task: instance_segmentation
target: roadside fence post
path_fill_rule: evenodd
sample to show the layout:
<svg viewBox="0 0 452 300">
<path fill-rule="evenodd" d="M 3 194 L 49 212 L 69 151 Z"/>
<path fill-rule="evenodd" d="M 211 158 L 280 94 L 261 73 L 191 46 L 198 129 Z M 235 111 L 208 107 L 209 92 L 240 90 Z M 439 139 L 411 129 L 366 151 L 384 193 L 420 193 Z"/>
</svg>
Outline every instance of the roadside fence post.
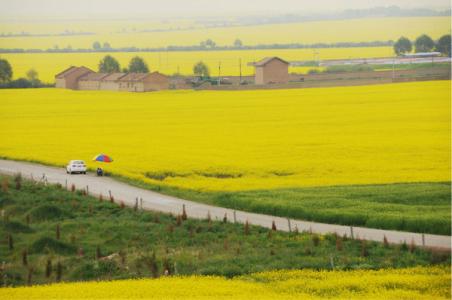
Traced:
<svg viewBox="0 0 452 300">
<path fill-rule="evenodd" d="M 291 222 L 289 218 L 287 218 L 288 223 L 288 227 L 290 234 L 292 231 L 291 226 Z"/>
<path fill-rule="evenodd" d="M 65 181 L 65 188 L 67 191 L 68 187 L 67 178 Z"/>
<path fill-rule="evenodd" d="M 140 207 L 142 211 L 143 209 L 143 200 L 140 196 Z"/>
<path fill-rule="evenodd" d="M 425 246 L 425 235 L 426 234 L 422 233 L 422 244 L 424 248 Z"/>
<path fill-rule="evenodd" d="M 354 239 L 354 235 L 353 228 L 351 225 L 350 228 L 351 238 Z"/>
<path fill-rule="evenodd" d="M 89 194 L 89 188 L 87 184 L 86 188 L 86 192 L 88 196 Z"/>
<path fill-rule="evenodd" d="M 112 195 L 111 190 L 107 191 L 109 192 L 109 196 L 111 200 Z"/>
<path fill-rule="evenodd" d="M 234 209 L 233 213 L 234 223 L 238 222 L 237 221 L 236 216 L 236 212 Z"/>
<path fill-rule="evenodd" d="M 45 173 L 43 173 L 42 176 L 41 181 L 45 184 L 43 185 L 47 185 L 47 179 Z"/>
</svg>

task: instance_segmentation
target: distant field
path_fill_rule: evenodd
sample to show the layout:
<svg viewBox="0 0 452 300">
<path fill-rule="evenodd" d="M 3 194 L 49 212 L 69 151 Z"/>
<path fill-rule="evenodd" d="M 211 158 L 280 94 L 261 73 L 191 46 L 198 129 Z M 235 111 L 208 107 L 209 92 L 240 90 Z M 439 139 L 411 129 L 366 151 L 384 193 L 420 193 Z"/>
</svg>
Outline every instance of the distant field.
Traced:
<svg viewBox="0 0 452 300">
<path fill-rule="evenodd" d="M 219 45 L 232 45 L 235 39 L 239 38 L 247 45 L 282 43 L 302 43 L 307 44 L 320 43 L 380 41 L 394 40 L 403 35 L 413 39 L 421 34 L 426 33 L 436 39 L 442 35 L 450 32 L 450 17 L 401 17 L 397 18 L 377 18 L 310 22 L 286 24 L 275 24 L 256 26 L 244 26 L 206 29 L 198 28 L 191 30 L 186 30 L 166 32 L 136 32 L 142 30 L 156 28 L 167 28 L 173 26 L 169 24 L 138 23 L 131 29 L 129 25 L 125 34 L 120 25 L 112 21 L 110 29 L 107 22 L 88 22 L 91 26 L 74 25 L 66 21 L 42 23 L 4 23 L 0 23 L 0 32 L 6 33 L 10 32 L 21 33 L 19 32 L 59 33 L 69 30 L 94 32 L 96 35 L 76 36 L 18 37 L 0 38 L 0 48 L 48 49 L 57 46 L 62 49 L 70 45 L 74 48 L 91 48 L 93 41 L 108 42 L 114 47 L 162 47 L 170 45 L 195 45 L 206 39 L 211 38 Z M 179 27 L 188 27 L 183 24 Z M 178 27 L 177 23 L 173 27 Z"/>
<path fill-rule="evenodd" d="M 317 58 L 321 59 L 358 58 L 367 57 L 381 57 L 390 56 L 394 53 L 391 47 L 367 47 L 365 48 L 329 48 L 315 50 L 319 53 L 315 56 L 313 49 L 277 50 L 250 50 L 228 51 L 206 51 L 172 52 L 124 53 L 53 53 L 31 54 L 0 54 L 1 58 L 7 59 L 12 65 L 15 78 L 24 77 L 27 71 L 33 68 L 38 72 L 41 80 L 50 83 L 54 82 L 54 75 L 72 65 L 84 65 L 97 71 L 99 61 L 105 54 L 110 54 L 117 58 L 122 66 L 126 67 L 132 57 L 138 55 L 145 59 L 152 71 L 159 71 L 165 74 L 171 75 L 178 72 L 185 75 L 193 75 L 193 65 L 201 60 L 208 64 L 212 76 L 218 76 L 218 66 L 221 61 L 221 76 L 239 76 L 240 72 L 239 63 L 241 58 L 242 64 L 242 75 L 254 75 L 254 68 L 246 63 L 257 61 L 268 56 L 278 56 L 287 60 L 313 60 Z M 315 67 L 298 67 L 291 68 L 290 72 L 305 72 Z"/>
</svg>

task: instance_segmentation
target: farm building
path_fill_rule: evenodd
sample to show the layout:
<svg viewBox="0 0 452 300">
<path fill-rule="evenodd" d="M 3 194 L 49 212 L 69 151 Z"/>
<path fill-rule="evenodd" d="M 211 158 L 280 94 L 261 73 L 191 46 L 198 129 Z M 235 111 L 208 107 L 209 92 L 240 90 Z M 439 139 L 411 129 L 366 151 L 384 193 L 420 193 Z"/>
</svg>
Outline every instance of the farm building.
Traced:
<svg viewBox="0 0 452 300">
<path fill-rule="evenodd" d="M 58 88 L 74 89 L 78 89 L 78 79 L 88 74 L 95 73 L 95 72 L 85 67 L 77 67 L 71 66 L 71 67 L 58 74 L 55 76 L 56 86 Z"/>
<path fill-rule="evenodd" d="M 267 57 L 258 62 L 254 63 L 255 71 L 255 84 L 260 85 L 270 84 L 275 83 L 287 83 L 289 80 L 289 73 L 288 69 L 289 67 L 289 63 L 277 57 Z"/>
<path fill-rule="evenodd" d="M 97 73 L 83 66 L 81 67 L 71 67 L 55 76 L 57 88 L 65 88 L 77 90 L 102 90 L 123 91 L 142 92 L 169 89 L 169 78 L 166 76 L 157 72 L 149 73 Z"/>
</svg>

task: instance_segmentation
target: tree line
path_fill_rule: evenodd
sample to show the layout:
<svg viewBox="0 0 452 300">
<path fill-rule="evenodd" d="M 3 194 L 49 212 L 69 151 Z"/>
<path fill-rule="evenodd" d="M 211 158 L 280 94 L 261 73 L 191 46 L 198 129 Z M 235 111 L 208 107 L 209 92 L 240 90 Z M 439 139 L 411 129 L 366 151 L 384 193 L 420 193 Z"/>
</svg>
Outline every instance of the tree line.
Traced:
<svg viewBox="0 0 452 300">
<path fill-rule="evenodd" d="M 42 83 L 39 78 L 38 72 L 34 69 L 30 69 L 26 74 L 26 77 L 23 77 L 13 80 L 13 70 L 9 62 L 5 59 L 0 59 L 0 88 L 30 88 L 49 87 L 54 85 Z"/>
<path fill-rule="evenodd" d="M 31 69 L 26 73 L 26 77 L 23 77 L 13 80 L 13 69 L 10 63 L 5 59 L 0 59 L 0 88 L 29 88 L 48 87 L 54 85 L 42 83 L 39 77 L 38 73 L 35 69 Z M 107 55 L 99 62 L 98 67 L 99 72 L 104 73 L 122 72 L 127 73 L 149 73 L 149 69 L 148 66 L 142 58 L 137 56 L 131 59 L 128 68 L 124 68 L 121 70 L 119 62 L 114 57 Z"/>
<path fill-rule="evenodd" d="M 435 42 L 429 35 L 423 34 L 417 38 L 414 42 L 403 36 L 398 39 L 394 45 L 394 51 L 396 55 L 400 56 L 409 53 L 413 52 L 413 45 L 415 53 L 430 52 L 434 50 L 441 53 L 446 56 L 451 56 L 451 34 L 444 35 Z"/>
<path fill-rule="evenodd" d="M 99 42 L 95 42 L 91 48 L 74 48 L 69 45 L 65 48 L 61 48 L 56 45 L 52 48 L 44 49 L 0 48 L 0 53 L 82 53 L 105 52 L 160 52 L 205 51 L 222 51 L 245 50 L 276 49 L 299 49 L 334 48 L 374 47 L 390 46 L 394 46 L 394 41 L 390 40 L 386 41 L 356 42 L 321 43 L 308 44 L 298 43 L 280 43 L 268 44 L 246 45 L 239 39 L 235 40 L 232 45 L 217 45 L 215 41 L 208 39 L 196 45 L 170 45 L 166 47 L 144 48 L 132 47 L 122 47 L 114 48 L 107 42 L 102 44 Z"/>
<path fill-rule="evenodd" d="M 166 51 L 170 52 L 185 51 L 214 51 L 237 50 L 281 49 L 306 49 L 329 48 L 344 48 L 393 46 L 396 54 L 398 55 L 412 51 L 413 44 L 407 37 L 401 37 L 398 41 L 394 42 L 393 40 L 383 41 L 357 42 L 318 43 L 310 44 L 294 43 L 245 45 L 241 39 L 236 38 L 231 45 L 218 46 L 215 41 L 210 38 L 202 41 L 197 45 L 180 46 L 178 45 L 170 45 L 166 47 L 148 48 L 127 47 L 113 48 L 109 42 L 102 43 L 96 40 L 92 45 L 92 48 L 81 48 L 75 49 L 69 45 L 63 49 L 56 45 L 52 48 L 46 49 L 26 49 L 18 48 L 8 49 L 0 48 L 0 53 L 79 53 L 102 52 L 161 52 Z M 447 37 L 450 42 L 450 35 L 444 35 L 436 42 L 427 35 L 424 34 L 416 39 L 415 43 L 415 48 L 420 50 L 419 52 L 427 52 L 438 47 L 444 55 L 450 55 L 450 49 L 447 53 Z M 417 42 L 420 47 L 416 47 Z M 421 51 L 422 48 L 427 51 Z"/>
<path fill-rule="evenodd" d="M 5 59 L 0 59 L 0 88 L 33 88 L 54 86 L 51 84 L 46 84 L 41 82 L 39 78 L 38 73 L 35 69 L 31 69 L 26 73 L 26 77 L 23 77 L 13 80 L 13 69 L 10 63 Z M 107 55 L 98 62 L 98 72 L 103 73 L 117 73 L 121 72 L 126 73 L 149 73 L 150 69 L 144 59 L 138 56 L 133 57 L 130 61 L 127 68 L 121 68 L 120 64 L 117 59 L 110 55 Z M 193 74 L 202 78 L 210 78 L 210 72 L 208 67 L 204 62 L 200 61 L 193 66 Z"/>
<path fill-rule="evenodd" d="M 101 73 L 116 73 L 120 72 L 127 73 L 149 73 L 150 69 L 144 59 L 138 56 L 133 57 L 130 61 L 127 68 L 121 68 L 121 67 L 117 59 L 110 55 L 106 55 L 98 64 L 98 71 Z"/>
<path fill-rule="evenodd" d="M 119 72 L 128 73 L 149 73 L 150 69 L 144 59 L 138 56 L 132 58 L 129 63 L 128 68 L 121 68 L 120 64 L 117 59 L 110 55 L 106 55 L 98 64 L 98 71 L 101 73 L 115 73 Z M 207 65 L 204 62 L 200 61 L 193 66 L 193 74 L 202 78 L 210 78 L 210 71 Z"/>
</svg>

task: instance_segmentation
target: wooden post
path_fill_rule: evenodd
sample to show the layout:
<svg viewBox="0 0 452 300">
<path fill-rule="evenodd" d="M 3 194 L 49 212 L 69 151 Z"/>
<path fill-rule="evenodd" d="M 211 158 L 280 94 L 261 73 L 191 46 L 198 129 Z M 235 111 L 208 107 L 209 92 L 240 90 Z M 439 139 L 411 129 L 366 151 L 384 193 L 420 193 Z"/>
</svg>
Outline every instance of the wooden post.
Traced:
<svg viewBox="0 0 452 300">
<path fill-rule="evenodd" d="M 351 225 L 350 228 L 351 238 L 354 239 L 354 235 L 353 228 Z"/>
<path fill-rule="evenodd" d="M 422 244 L 424 248 L 425 246 L 425 235 L 426 234 L 422 233 Z"/>
<path fill-rule="evenodd" d="M 290 232 L 292 232 L 291 226 L 291 222 L 289 218 L 287 218 L 288 224 L 289 233 Z"/>
<path fill-rule="evenodd" d="M 236 211 L 235 210 L 233 211 L 234 223 L 238 222 L 237 221 L 236 216 Z"/>
<path fill-rule="evenodd" d="M 86 188 L 86 192 L 88 196 L 89 194 L 89 188 L 87 184 Z"/>
<path fill-rule="evenodd" d="M 111 190 L 107 191 L 109 192 L 109 196 L 111 200 L 112 195 Z"/>
<path fill-rule="evenodd" d="M 67 178 L 65 181 L 65 188 L 67 191 L 68 187 Z"/>
<path fill-rule="evenodd" d="M 140 196 L 140 207 L 142 211 L 143 209 L 143 200 Z"/>
</svg>

